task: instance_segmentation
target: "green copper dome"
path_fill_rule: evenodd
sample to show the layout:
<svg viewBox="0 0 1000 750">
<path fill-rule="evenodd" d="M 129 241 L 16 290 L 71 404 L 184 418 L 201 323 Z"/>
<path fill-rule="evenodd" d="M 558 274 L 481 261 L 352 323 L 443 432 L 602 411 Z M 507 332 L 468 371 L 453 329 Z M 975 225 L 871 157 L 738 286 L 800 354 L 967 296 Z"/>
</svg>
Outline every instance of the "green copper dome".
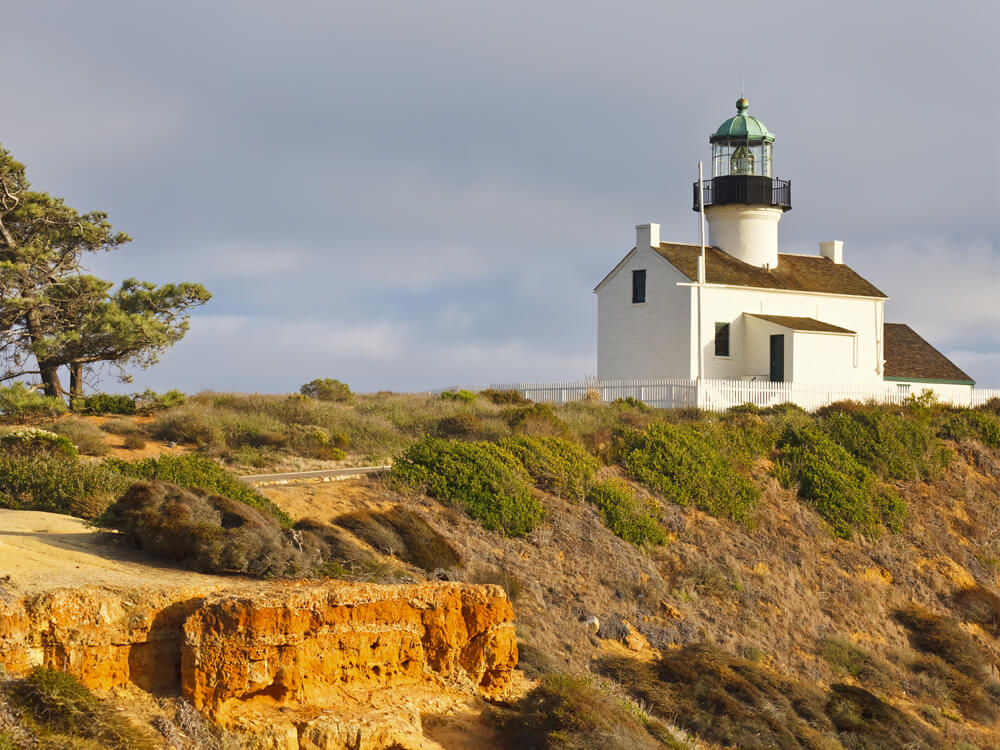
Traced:
<svg viewBox="0 0 1000 750">
<path fill-rule="evenodd" d="M 747 100 L 742 97 L 737 102 L 738 113 L 724 122 L 710 138 L 710 143 L 725 142 L 730 140 L 773 143 L 774 135 L 768 131 L 765 125 L 756 118 L 746 113 L 749 105 Z"/>
</svg>

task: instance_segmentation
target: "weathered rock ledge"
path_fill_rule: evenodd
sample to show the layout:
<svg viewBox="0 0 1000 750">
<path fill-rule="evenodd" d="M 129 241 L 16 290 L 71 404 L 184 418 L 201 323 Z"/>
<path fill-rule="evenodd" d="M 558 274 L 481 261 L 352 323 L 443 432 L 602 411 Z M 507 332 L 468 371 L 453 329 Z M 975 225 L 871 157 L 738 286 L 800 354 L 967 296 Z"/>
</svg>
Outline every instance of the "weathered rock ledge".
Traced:
<svg viewBox="0 0 1000 750">
<path fill-rule="evenodd" d="M 37 665 L 65 669 L 89 687 L 104 689 L 133 685 L 153 693 L 179 692 L 204 714 L 227 726 L 252 732 L 267 724 L 270 746 L 284 748 L 379 747 L 391 725 L 364 716 L 370 697 L 410 685 L 426 696 L 437 690 L 493 697 L 505 693 L 517 660 L 512 606 L 500 587 L 441 583 L 396 586 L 336 583 L 268 583 L 249 591 L 226 592 L 203 588 L 139 589 L 101 587 L 55 590 L 22 598 L 0 593 L 0 663 L 9 673 L 22 673 Z M 415 720 L 402 721 L 393 741 L 403 747 L 420 747 L 418 711 Z M 344 711 L 354 711 L 355 718 L 345 722 Z"/>
</svg>

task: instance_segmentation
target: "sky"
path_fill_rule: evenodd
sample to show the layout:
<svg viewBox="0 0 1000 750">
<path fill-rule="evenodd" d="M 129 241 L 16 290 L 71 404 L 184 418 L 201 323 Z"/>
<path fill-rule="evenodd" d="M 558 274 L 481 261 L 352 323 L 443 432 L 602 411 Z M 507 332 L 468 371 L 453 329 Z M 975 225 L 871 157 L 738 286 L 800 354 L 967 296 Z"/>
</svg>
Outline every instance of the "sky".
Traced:
<svg viewBox="0 0 1000 750">
<path fill-rule="evenodd" d="M 846 262 L 890 296 L 885 319 L 908 323 L 985 387 L 1000 387 L 1000 107 L 995 32 L 1000 26 L 1000 4 L 992 0 L 841 2 L 636 2 L 427 0 L 130 2 L 126 0 L 42 0 L 5 7 L 0 62 L 6 73 L 0 104 L 0 143 L 26 165 L 33 188 L 61 196 L 79 210 L 104 210 L 135 242 L 87 262 L 91 272 L 106 278 L 201 282 L 215 297 L 192 316 L 188 336 L 127 386 L 106 375 L 104 390 L 291 392 L 316 377 L 340 378 L 358 391 L 410 391 L 514 381 L 577 380 L 596 374 L 596 285 L 633 245 L 635 224 L 660 222 L 664 241 L 698 242 L 698 219 L 690 204 L 698 161 L 710 159 L 708 137 L 734 110 L 742 86 L 753 113 L 775 134 L 775 176 L 793 180 L 793 209 L 780 221 L 780 251 L 817 253 L 819 240 L 843 239 Z"/>
</svg>

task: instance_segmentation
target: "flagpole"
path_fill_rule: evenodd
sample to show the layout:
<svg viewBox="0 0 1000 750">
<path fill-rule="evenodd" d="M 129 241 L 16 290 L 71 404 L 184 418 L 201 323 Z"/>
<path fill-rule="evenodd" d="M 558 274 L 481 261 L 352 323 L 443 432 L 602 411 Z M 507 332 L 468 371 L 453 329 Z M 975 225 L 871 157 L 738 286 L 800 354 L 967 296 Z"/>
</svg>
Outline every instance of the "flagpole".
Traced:
<svg viewBox="0 0 1000 750">
<path fill-rule="evenodd" d="M 702 401 L 701 387 L 704 374 L 704 351 L 702 317 L 703 313 L 703 287 L 706 281 L 705 263 L 706 259 L 705 224 L 703 169 L 703 162 L 699 161 L 698 169 L 700 233 L 701 254 L 698 261 L 697 302 L 697 317 L 698 365 L 697 392 L 698 406 L 701 407 Z"/>
</svg>

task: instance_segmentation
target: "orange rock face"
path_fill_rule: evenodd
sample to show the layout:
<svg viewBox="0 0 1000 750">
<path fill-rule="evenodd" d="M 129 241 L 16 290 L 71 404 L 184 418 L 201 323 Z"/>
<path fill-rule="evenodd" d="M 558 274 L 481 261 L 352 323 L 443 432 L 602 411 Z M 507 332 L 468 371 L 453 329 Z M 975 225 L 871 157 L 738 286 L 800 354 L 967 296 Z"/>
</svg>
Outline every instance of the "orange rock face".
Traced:
<svg viewBox="0 0 1000 750">
<path fill-rule="evenodd" d="M 334 707 L 339 699 L 365 691 L 419 684 L 495 696 L 507 689 L 517 658 L 512 606 L 500 587 L 444 583 L 406 585 L 277 583 L 232 593 L 196 589 L 150 590 L 97 588 L 54 591 L 23 599 L 0 595 L 0 663 L 9 673 L 23 673 L 37 664 L 69 671 L 89 687 L 106 689 L 131 683 L 151 692 L 177 689 L 201 711 L 225 724 L 243 715 L 280 708 Z"/>
</svg>

